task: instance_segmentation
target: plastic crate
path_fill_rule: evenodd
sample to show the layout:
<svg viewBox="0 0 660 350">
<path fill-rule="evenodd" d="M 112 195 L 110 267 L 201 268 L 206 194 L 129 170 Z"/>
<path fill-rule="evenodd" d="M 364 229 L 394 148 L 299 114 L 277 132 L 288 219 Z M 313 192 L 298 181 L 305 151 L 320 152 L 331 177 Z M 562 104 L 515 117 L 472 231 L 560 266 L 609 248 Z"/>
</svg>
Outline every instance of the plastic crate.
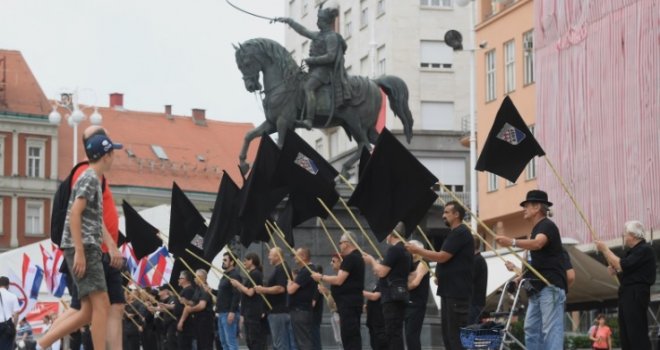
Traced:
<svg viewBox="0 0 660 350">
<path fill-rule="evenodd" d="M 494 350 L 499 348 L 501 344 L 503 336 L 503 327 L 496 327 L 489 329 L 461 328 L 460 335 L 462 346 L 468 349 L 483 349 Z"/>
</svg>

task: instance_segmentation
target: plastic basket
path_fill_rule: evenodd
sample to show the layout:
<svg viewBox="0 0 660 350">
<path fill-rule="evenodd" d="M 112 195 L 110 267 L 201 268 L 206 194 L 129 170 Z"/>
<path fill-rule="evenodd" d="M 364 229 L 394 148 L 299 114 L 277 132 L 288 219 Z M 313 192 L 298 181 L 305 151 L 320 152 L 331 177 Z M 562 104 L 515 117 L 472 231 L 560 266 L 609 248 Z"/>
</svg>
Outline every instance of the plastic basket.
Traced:
<svg viewBox="0 0 660 350">
<path fill-rule="evenodd" d="M 468 349 L 487 349 L 491 350 L 498 349 L 502 341 L 503 334 L 503 330 L 500 326 L 495 328 L 487 329 L 461 328 L 460 335 L 462 346 Z"/>
</svg>

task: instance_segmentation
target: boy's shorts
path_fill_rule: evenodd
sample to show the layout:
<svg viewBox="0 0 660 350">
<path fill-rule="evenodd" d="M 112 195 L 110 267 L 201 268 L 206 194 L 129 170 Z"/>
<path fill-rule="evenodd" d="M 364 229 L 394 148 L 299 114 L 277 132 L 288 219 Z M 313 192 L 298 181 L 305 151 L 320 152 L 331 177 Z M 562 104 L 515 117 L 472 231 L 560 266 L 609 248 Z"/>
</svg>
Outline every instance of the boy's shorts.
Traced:
<svg viewBox="0 0 660 350">
<path fill-rule="evenodd" d="M 85 272 L 82 278 L 78 278 L 73 272 L 73 267 L 75 251 L 75 248 L 65 248 L 63 249 L 66 262 L 69 268 L 70 273 L 75 283 L 78 290 L 78 296 L 81 300 L 93 292 L 100 291 L 107 292 L 107 288 L 105 278 L 102 261 L 102 252 L 99 246 L 91 245 L 84 245 L 84 249 L 86 264 Z"/>
<path fill-rule="evenodd" d="M 102 258 L 106 284 L 108 294 L 111 305 L 118 304 L 123 304 L 126 302 L 123 288 L 127 285 L 126 280 L 122 278 L 121 271 L 110 266 L 110 259 L 108 253 L 103 253 Z M 71 298 L 70 307 L 77 310 L 80 310 L 80 300 L 78 296 L 77 289 L 74 284 L 69 271 L 67 270 L 67 282 L 70 286 L 69 291 Z"/>
</svg>

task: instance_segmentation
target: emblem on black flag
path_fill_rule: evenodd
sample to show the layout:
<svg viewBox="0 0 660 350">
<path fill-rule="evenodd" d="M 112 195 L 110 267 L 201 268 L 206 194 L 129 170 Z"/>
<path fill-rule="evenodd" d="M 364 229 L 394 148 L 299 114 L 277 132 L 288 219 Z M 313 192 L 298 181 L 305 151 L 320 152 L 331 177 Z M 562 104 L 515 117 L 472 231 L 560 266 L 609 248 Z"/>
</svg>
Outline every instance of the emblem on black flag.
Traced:
<svg viewBox="0 0 660 350">
<path fill-rule="evenodd" d="M 299 152 L 296 157 L 294 161 L 294 163 L 301 167 L 310 173 L 314 175 L 316 175 L 317 174 L 319 170 L 314 161 L 308 157 L 303 154 Z"/>
<path fill-rule="evenodd" d="M 198 234 L 196 234 L 190 243 L 195 247 L 199 249 L 203 250 L 203 237 Z"/>
<path fill-rule="evenodd" d="M 510 144 L 515 146 L 521 143 L 526 137 L 525 133 L 518 129 L 506 122 L 497 135 L 497 138 Z"/>
</svg>

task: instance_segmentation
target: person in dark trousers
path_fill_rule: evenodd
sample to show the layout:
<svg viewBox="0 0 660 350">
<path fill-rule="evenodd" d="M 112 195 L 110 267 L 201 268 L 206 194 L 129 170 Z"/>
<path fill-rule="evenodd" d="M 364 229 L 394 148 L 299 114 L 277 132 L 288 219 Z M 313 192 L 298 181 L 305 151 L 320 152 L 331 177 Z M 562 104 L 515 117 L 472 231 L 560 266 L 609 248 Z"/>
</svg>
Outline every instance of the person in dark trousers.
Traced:
<svg viewBox="0 0 660 350">
<path fill-rule="evenodd" d="M 223 350 L 238 350 L 238 341 L 237 337 L 239 318 L 239 304 L 241 296 L 241 292 L 231 284 L 230 279 L 235 280 L 240 283 L 241 279 L 240 273 L 236 269 L 236 263 L 228 253 L 223 254 L 222 267 L 224 271 L 224 275 L 219 282 L 216 301 L 217 328 Z"/>
<path fill-rule="evenodd" d="M 193 341 L 195 337 L 195 330 L 193 320 L 189 319 L 189 313 L 184 313 L 185 307 L 194 305 L 194 297 L 196 293 L 196 288 L 193 281 L 193 275 L 189 271 L 185 270 L 180 273 L 178 280 L 178 284 L 182 288 L 179 294 L 180 295 L 180 299 L 175 310 L 176 311 L 174 315 L 178 318 L 177 327 L 177 344 L 179 350 L 188 350 L 192 349 Z"/>
<path fill-rule="evenodd" d="M 130 350 L 140 350 L 141 342 L 141 334 L 143 330 L 144 321 L 144 317 L 142 314 L 142 306 L 133 294 L 136 291 L 126 294 L 126 300 L 127 302 L 125 306 L 123 322 L 123 349 Z"/>
<path fill-rule="evenodd" d="M 311 262 L 311 256 L 309 248 L 305 247 L 300 247 L 295 252 L 296 263 L 299 267 L 294 280 L 289 280 L 287 286 L 287 291 L 289 295 L 289 312 L 295 340 L 298 349 L 303 350 L 312 350 L 314 345 L 313 338 L 313 306 L 312 304 L 315 293 L 318 293 L 317 283 L 311 277 L 311 272 L 304 266 L 308 266 L 313 272 L 317 268 Z"/>
<path fill-rule="evenodd" d="M 252 285 L 248 278 L 245 285 L 238 280 L 231 280 L 232 285 L 242 293 L 241 300 L 241 313 L 244 319 L 245 337 L 246 344 L 249 350 L 265 350 L 266 347 L 267 329 L 265 314 L 266 307 L 261 296 L 251 287 L 247 287 L 246 285 Z M 263 275 L 262 268 L 259 256 L 255 253 L 248 253 L 244 259 L 244 266 L 248 271 L 250 277 L 256 285 L 263 285 Z"/>
<path fill-rule="evenodd" d="M 389 338 L 388 345 L 388 349 L 397 350 L 404 348 L 403 325 L 406 308 L 409 302 L 408 279 L 412 266 L 412 258 L 410 253 L 405 249 L 404 244 L 395 233 L 391 233 L 386 237 L 386 241 L 390 246 L 385 254 L 383 261 L 379 264 L 370 254 L 364 254 L 363 256 L 365 263 L 372 266 L 373 273 L 379 278 L 378 284 L 381 291 L 381 305 L 385 326 L 385 330 Z M 395 230 L 398 232 L 405 232 L 405 227 L 400 223 Z"/>
<path fill-rule="evenodd" d="M 268 258 L 271 265 L 275 267 L 273 272 L 267 282 L 268 287 L 257 285 L 254 289 L 259 293 L 268 295 L 268 299 L 272 307 L 268 316 L 268 323 L 270 328 L 274 350 L 279 350 L 290 349 L 293 342 L 290 331 L 290 317 L 288 312 L 286 287 L 288 278 L 285 270 L 285 263 L 282 259 L 282 254 L 280 248 L 274 246 L 269 252 Z M 286 267 L 287 271 L 290 270 Z"/>
<path fill-rule="evenodd" d="M 648 320 L 646 316 L 650 300 L 650 288 L 656 281 L 656 259 L 653 249 L 645 240 L 645 230 L 643 224 L 638 221 L 629 221 L 624 224 L 624 242 L 628 250 L 623 258 L 619 258 L 608 248 L 607 244 L 601 241 L 595 241 L 597 249 L 602 252 L 608 263 L 611 275 L 618 273 L 620 283 L 618 305 L 618 314 L 620 333 L 620 341 L 622 350 L 641 350 L 652 349 L 648 333 Z"/>
<path fill-rule="evenodd" d="M 198 268 L 195 273 L 195 281 L 196 287 L 191 302 L 183 308 L 182 319 L 187 319 L 192 322 L 193 332 L 196 342 L 197 350 L 213 350 L 213 346 L 214 334 L 213 330 L 214 324 L 213 303 L 211 294 L 212 292 L 210 288 L 207 284 L 207 271 Z"/>
<path fill-rule="evenodd" d="M 426 312 L 426 306 L 428 301 L 430 281 L 430 275 L 428 266 L 423 260 L 421 256 L 415 254 L 413 257 L 413 272 L 410 273 L 408 280 L 408 288 L 410 292 L 410 303 L 407 305 L 404 322 L 406 344 L 408 350 L 417 350 L 421 349 L 421 331 Z M 423 249 L 423 244 L 416 240 L 411 240 L 410 243 L 416 245 Z"/>
<path fill-rule="evenodd" d="M 341 337 L 344 350 L 362 349 L 362 341 L 360 329 L 360 321 L 363 305 L 363 295 L 365 276 L 365 263 L 360 253 L 352 242 L 356 242 L 353 233 L 349 232 L 345 232 L 341 237 L 339 243 L 339 247 L 343 259 L 338 274 L 333 276 L 324 275 L 317 273 L 312 273 L 312 277 L 316 282 L 320 281 L 331 285 L 331 293 L 336 304 L 340 320 Z"/>
<path fill-rule="evenodd" d="M 566 265 L 563 256 L 563 251 L 560 232 L 556 224 L 548 217 L 552 216 L 550 209 L 552 203 L 548 201 L 548 196 L 546 192 L 539 190 L 532 190 L 527 193 L 526 199 L 519 204 L 523 207 L 523 218 L 534 225 L 529 239 L 517 239 L 498 234 L 494 240 L 501 246 L 506 247 L 511 246 L 529 250 L 528 258 L 532 267 L 543 277 L 544 281 L 529 270 L 522 276 L 530 282 L 523 286 L 527 289 L 528 303 L 525 318 L 525 344 L 528 349 L 559 349 L 563 347 L 564 335 L 564 306 L 566 298 L 567 280 Z"/>
<path fill-rule="evenodd" d="M 383 317 L 382 309 L 380 301 L 381 295 L 378 284 L 377 283 L 371 291 L 364 291 L 363 295 L 366 300 L 366 325 L 369 331 L 370 346 L 374 350 L 386 350 L 388 347 L 388 336 L 385 330 L 385 323 Z"/>
<path fill-rule="evenodd" d="M 485 260 L 480 251 L 481 240 L 475 236 L 474 239 L 474 250 L 473 273 L 473 290 L 468 317 L 468 324 L 474 324 L 479 323 L 481 314 L 485 307 L 488 278 L 488 267 Z"/>
<path fill-rule="evenodd" d="M 324 295 L 319 291 L 318 286 L 315 290 L 314 296 L 312 302 L 313 310 L 312 308 L 313 318 L 312 334 L 313 340 L 313 349 L 318 350 L 322 350 L 321 337 L 321 332 L 320 330 L 323 316 L 324 302 Z M 317 272 L 323 274 L 323 269 L 321 265 L 317 265 L 316 268 Z"/>
<path fill-rule="evenodd" d="M 159 302 L 158 305 L 159 314 L 162 320 L 162 338 L 163 350 L 177 350 L 176 335 L 176 330 L 177 320 L 173 318 L 170 314 L 174 315 L 174 314 L 178 300 L 173 296 L 169 286 L 165 285 L 159 288 L 158 297 Z"/>
<path fill-rule="evenodd" d="M 467 326 L 469 299 L 472 294 L 472 269 L 474 254 L 474 245 L 472 236 L 468 228 L 462 223 L 465 216 L 465 210 L 456 200 L 445 203 L 443 214 L 444 223 L 452 230 L 443 241 L 440 251 L 436 252 L 418 247 L 410 243 L 406 244 L 406 249 L 413 254 L 417 254 L 427 259 L 437 262 L 436 275 L 438 282 L 437 294 L 441 297 L 441 326 L 444 345 L 447 350 L 463 349 L 460 339 L 460 328 Z"/>
</svg>

